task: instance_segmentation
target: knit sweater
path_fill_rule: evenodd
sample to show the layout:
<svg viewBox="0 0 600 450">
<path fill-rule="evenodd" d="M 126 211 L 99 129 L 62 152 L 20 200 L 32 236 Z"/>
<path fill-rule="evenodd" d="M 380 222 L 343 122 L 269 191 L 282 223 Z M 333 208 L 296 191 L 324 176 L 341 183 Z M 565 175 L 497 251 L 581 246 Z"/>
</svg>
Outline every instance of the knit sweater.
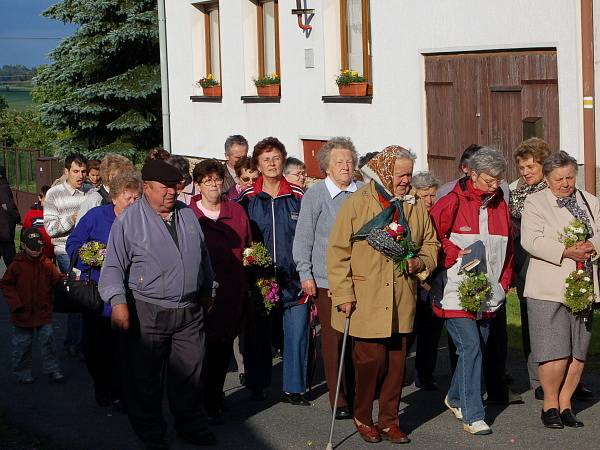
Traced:
<svg viewBox="0 0 600 450">
<path fill-rule="evenodd" d="M 322 181 L 310 187 L 306 192 L 302 202 L 293 245 L 293 256 L 301 281 L 315 280 L 317 287 L 328 288 L 326 256 L 329 235 L 338 211 L 342 204 L 354 192 L 342 191 L 332 198 L 326 182 Z M 355 190 L 364 184 L 358 181 L 351 189 Z"/>
<path fill-rule="evenodd" d="M 47 192 L 44 207 L 44 227 L 52 239 L 56 255 L 66 254 L 65 246 L 68 236 L 74 227 L 75 223 L 74 215 L 78 213 L 79 208 L 84 200 L 85 193 L 81 190 L 73 188 L 66 181 L 53 187 Z"/>
</svg>

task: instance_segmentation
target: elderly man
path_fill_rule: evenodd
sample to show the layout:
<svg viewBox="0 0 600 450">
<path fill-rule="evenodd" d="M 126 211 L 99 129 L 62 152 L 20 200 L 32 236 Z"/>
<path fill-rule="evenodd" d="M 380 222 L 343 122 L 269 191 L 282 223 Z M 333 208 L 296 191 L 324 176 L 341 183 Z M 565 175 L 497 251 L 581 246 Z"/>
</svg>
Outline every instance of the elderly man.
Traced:
<svg viewBox="0 0 600 450">
<path fill-rule="evenodd" d="M 416 307 L 417 277 L 424 279 L 436 268 L 439 243 L 425 206 L 409 194 L 415 156 L 408 150 L 398 146 L 389 146 L 367 163 L 362 169 L 371 181 L 351 196 L 341 207 L 329 238 L 327 258 L 328 280 L 332 298 L 332 327 L 339 331 L 344 330 L 345 318 L 351 315 L 349 333 L 353 338 L 353 357 L 356 383 L 353 420 L 360 435 L 366 442 L 379 442 L 382 438 L 395 443 L 406 443 L 411 440 L 400 430 L 398 412 L 403 383 L 408 336 L 412 331 Z M 392 225 L 405 240 L 412 241 L 417 250 L 400 260 L 385 256 L 374 238 L 382 228 Z M 379 391 L 379 414 L 378 427 L 374 426 L 372 416 L 373 404 Z"/>
<path fill-rule="evenodd" d="M 342 334 L 331 327 L 331 298 L 327 279 L 326 252 L 329 235 L 339 208 L 364 183 L 351 180 L 358 157 L 353 142 L 347 137 L 334 137 L 323 146 L 316 155 L 321 169 L 327 176 L 324 181 L 316 183 L 306 193 L 303 199 L 296 229 L 293 247 L 293 255 L 301 281 L 303 291 L 316 299 L 321 328 L 321 346 L 330 403 L 333 409 L 337 377 L 337 369 L 341 358 Z M 349 400 L 354 395 L 350 377 L 346 376 L 353 368 L 346 367 L 343 383 L 340 390 L 336 412 L 336 419 L 351 419 Z"/>
<path fill-rule="evenodd" d="M 206 417 L 202 407 L 200 387 L 200 377 L 205 350 L 204 318 L 203 303 L 210 303 L 214 295 L 213 288 L 214 276 L 201 228 L 192 210 L 176 200 L 176 187 L 183 177 L 180 171 L 163 160 L 150 160 L 142 168 L 143 197 L 116 219 L 112 227 L 107 248 L 107 256 L 103 266 L 99 282 L 99 290 L 103 299 L 112 305 L 113 325 L 124 332 L 127 383 L 124 388 L 127 409 L 132 427 L 148 448 L 157 449 L 168 448 L 165 440 L 166 424 L 161 411 L 164 377 L 166 374 L 167 394 L 177 433 L 186 441 L 199 445 L 213 444 L 216 438 L 207 428 Z"/>
<path fill-rule="evenodd" d="M 225 156 L 226 160 L 225 165 L 226 170 L 224 182 L 222 186 L 222 193 L 225 194 L 234 186 L 239 182 L 235 169 L 236 163 L 241 159 L 247 157 L 249 146 L 245 137 L 241 135 L 232 135 L 227 138 L 225 142 Z"/>
</svg>

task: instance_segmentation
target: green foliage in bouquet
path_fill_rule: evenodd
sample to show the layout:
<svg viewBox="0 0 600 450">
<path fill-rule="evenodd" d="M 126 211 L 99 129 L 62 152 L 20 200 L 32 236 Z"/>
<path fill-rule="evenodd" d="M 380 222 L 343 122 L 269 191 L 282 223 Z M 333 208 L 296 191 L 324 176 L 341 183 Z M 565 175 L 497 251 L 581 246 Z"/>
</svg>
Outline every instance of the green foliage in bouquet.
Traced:
<svg viewBox="0 0 600 450">
<path fill-rule="evenodd" d="M 466 311 L 474 313 L 478 312 L 491 291 L 491 285 L 485 273 L 476 274 L 471 272 L 466 272 L 463 279 L 458 287 L 458 294 L 461 308 Z"/>
<path fill-rule="evenodd" d="M 591 307 L 595 297 L 592 280 L 584 270 L 578 270 L 572 272 L 565 281 L 565 306 L 569 309 L 572 314 L 577 314 L 585 312 Z"/>
</svg>

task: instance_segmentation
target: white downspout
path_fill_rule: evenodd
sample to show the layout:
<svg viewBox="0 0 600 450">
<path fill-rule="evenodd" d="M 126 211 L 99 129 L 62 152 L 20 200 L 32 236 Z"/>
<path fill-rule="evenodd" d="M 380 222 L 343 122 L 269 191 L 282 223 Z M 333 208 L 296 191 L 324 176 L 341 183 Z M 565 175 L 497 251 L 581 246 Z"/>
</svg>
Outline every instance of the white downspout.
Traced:
<svg viewBox="0 0 600 450">
<path fill-rule="evenodd" d="M 158 0 L 158 11 L 159 33 L 161 81 L 162 115 L 163 147 L 171 154 L 170 112 L 169 105 L 169 91 L 168 68 L 167 43 L 166 26 L 165 0 Z"/>
</svg>

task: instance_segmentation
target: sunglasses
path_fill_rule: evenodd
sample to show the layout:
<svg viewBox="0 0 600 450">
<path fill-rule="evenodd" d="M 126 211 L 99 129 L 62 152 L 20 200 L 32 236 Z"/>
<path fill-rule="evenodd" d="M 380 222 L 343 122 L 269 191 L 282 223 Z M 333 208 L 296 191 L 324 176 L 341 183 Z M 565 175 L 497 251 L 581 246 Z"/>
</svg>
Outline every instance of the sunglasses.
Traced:
<svg viewBox="0 0 600 450">
<path fill-rule="evenodd" d="M 240 180 L 244 182 L 248 182 L 251 181 L 253 182 L 257 180 L 258 179 L 258 175 L 257 177 L 240 177 Z"/>
</svg>

